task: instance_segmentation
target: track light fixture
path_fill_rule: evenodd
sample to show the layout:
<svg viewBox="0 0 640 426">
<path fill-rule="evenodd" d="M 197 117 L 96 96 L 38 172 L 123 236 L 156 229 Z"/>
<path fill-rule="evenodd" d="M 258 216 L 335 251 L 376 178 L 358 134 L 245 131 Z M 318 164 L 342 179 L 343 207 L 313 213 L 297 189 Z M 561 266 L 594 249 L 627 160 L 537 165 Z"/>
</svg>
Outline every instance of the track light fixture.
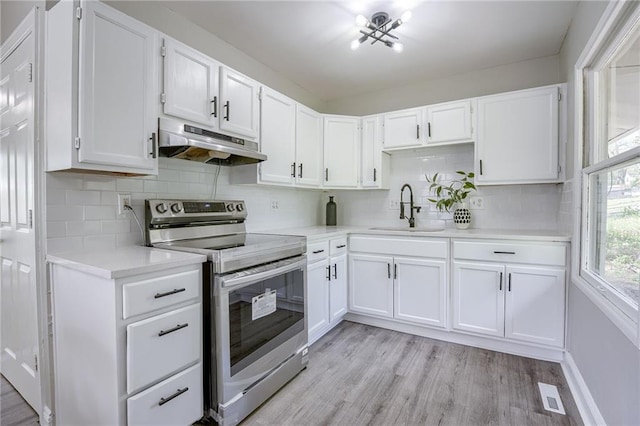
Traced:
<svg viewBox="0 0 640 426">
<path fill-rule="evenodd" d="M 356 39 L 351 42 L 351 49 L 356 50 L 359 46 L 370 38 L 374 39 L 371 44 L 380 42 L 398 52 L 403 51 L 403 45 L 397 41 L 398 37 L 394 36 L 391 32 L 410 19 L 412 15 L 411 11 L 407 11 L 398 19 L 392 20 L 386 12 L 375 12 L 369 20 L 361 14 L 356 17 L 356 25 L 363 28 L 359 30 L 362 36 Z"/>
</svg>

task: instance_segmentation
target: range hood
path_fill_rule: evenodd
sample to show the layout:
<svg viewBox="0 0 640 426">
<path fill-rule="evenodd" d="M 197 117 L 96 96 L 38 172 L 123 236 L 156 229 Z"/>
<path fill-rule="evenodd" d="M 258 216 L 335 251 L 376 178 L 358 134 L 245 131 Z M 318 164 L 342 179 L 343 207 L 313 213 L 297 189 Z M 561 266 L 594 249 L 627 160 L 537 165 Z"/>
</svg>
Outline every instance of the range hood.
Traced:
<svg viewBox="0 0 640 426">
<path fill-rule="evenodd" d="M 266 160 L 267 156 L 259 152 L 257 143 L 203 129 L 175 120 L 164 118 L 159 118 L 159 138 L 158 143 L 160 154 L 165 157 L 183 159 L 205 163 L 231 166 L 257 163 Z"/>
</svg>

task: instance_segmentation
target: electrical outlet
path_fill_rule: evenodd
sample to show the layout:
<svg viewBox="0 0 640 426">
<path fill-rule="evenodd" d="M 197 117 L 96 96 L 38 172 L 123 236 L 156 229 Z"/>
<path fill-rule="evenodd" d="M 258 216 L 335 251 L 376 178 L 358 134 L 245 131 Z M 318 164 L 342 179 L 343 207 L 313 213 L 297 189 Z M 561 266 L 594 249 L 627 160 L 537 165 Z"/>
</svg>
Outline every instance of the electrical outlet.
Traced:
<svg viewBox="0 0 640 426">
<path fill-rule="evenodd" d="M 126 213 L 127 209 L 125 209 L 125 205 L 131 207 L 131 194 L 127 193 L 119 193 L 118 196 L 118 214 L 122 215 L 122 214 Z"/>
<path fill-rule="evenodd" d="M 483 210 L 484 208 L 484 201 L 483 197 L 479 197 L 475 196 L 477 197 L 471 197 L 470 200 L 470 209 L 473 210 Z"/>
<path fill-rule="evenodd" d="M 389 209 L 394 210 L 399 210 L 400 207 L 399 202 L 398 200 L 390 200 L 389 205 Z"/>
<path fill-rule="evenodd" d="M 271 203 L 271 207 L 273 210 L 277 210 L 279 208 L 278 205 L 278 201 L 276 200 L 272 200 Z"/>
</svg>

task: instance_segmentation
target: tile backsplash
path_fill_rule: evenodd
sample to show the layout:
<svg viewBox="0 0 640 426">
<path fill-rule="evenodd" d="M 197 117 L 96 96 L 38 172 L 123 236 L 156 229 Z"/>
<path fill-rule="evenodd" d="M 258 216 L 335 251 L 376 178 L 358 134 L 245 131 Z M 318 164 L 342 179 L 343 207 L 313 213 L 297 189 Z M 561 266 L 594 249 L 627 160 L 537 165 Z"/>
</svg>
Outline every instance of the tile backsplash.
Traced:
<svg viewBox="0 0 640 426">
<path fill-rule="evenodd" d="M 272 187 L 260 187 L 253 185 L 229 185 L 229 168 L 220 168 L 216 193 L 215 184 L 217 167 L 183 160 L 160 158 L 159 176 L 125 177 L 60 172 L 46 173 L 47 201 L 47 252 L 54 253 L 73 250 L 107 248 L 130 245 L 142 244 L 142 234 L 132 213 L 118 214 L 117 193 L 129 193 L 132 197 L 132 205 L 140 222 L 144 227 L 144 200 L 150 198 L 209 199 L 215 195 L 217 199 L 241 199 L 246 201 L 248 216 L 246 224 L 249 231 L 254 232 L 276 228 L 309 226 L 319 224 L 321 220 L 320 191 Z M 272 208 L 275 202 L 278 208 Z"/>
</svg>

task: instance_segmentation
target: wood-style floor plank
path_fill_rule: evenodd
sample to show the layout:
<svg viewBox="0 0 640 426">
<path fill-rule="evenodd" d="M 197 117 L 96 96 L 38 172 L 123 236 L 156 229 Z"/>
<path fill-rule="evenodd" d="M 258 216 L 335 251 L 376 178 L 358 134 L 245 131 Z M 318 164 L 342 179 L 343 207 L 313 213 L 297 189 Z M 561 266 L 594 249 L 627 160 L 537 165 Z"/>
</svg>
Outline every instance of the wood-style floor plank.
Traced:
<svg viewBox="0 0 640 426">
<path fill-rule="evenodd" d="M 350 322 L 343 322 L 311 347 L 309 367 L 243 422 L 244 426 L 283 425 L 452 425 L 582 425 L 577 408 L 570 393 L 559 364 L 526 358 L 444 342 Z M 566 411 L 566 416 L 544 410 L 537 386 L 538 381 L 557 386 Z"/>
<path fill-rule="evenodd" d="M 1 386 L 0 395 L 0 425 L 5 426 L 35 426 L 39 424 L 38 417 L 36 413 L 6 379 L 0 375 Z"/>
</svg>

